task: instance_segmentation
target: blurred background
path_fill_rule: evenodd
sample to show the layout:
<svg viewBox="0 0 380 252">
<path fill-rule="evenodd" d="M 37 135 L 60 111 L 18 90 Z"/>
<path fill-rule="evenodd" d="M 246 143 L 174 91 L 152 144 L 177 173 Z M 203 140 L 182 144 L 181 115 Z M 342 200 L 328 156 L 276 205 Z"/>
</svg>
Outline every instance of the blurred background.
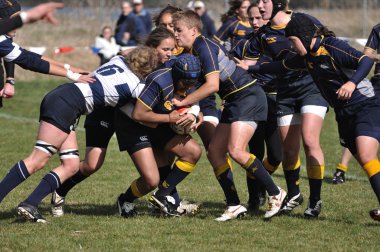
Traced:
<svg viewBox="0 0 380 252">
<path fill-rule="evenodd" d="M 48 57 L 90 70 L 95 69 L 99 64 L 99 58 L 90 48 L 94 45 L 95 37 L 99 35 L 103 26 L 108 25 L 114 28 L 121 11 L 119 0 L 64 0 L 65 8 L 57 12 L 57 16 L 60 21 L 60 25 L 56 26 L 49 25 L 42 22 L 33 25 L 29 25 L 17 31 L 15 42 L 26 49 L 33 47 L 45 49 L 44 55 Z M 366 39 L 374 25 L 380 22 L 380 0 L 322 0 L 318 1 L 302 0 L 290 0 L 290 9 L 310 14 L 314 16 L 336 33 L 340 37 L 347 37 L 352 45 L 362 50 L 363 46 L 355 42 L 358 38 Z M 210 16 L 215 22 L 216 29 L 220 28 L 220 16 L 228 10 L 228 0 L 203 0 Z M 168 0 L 164 1 L 152 0 L 143 0 L 144 6 L 150 12 L 153 18 L 167 4 L 182 8 L 187 6 L 189 0 Z M 40 78 L 53 78 L 25 71 L 19 68 L 16 71 L 16 79 L 25 80 Z M 39 3 L 47 1 L 29 0 L 20 0 L 23 9 L 27 9 Z M 61 53 L 56 53 L 60 48 Z"/>
</svg>

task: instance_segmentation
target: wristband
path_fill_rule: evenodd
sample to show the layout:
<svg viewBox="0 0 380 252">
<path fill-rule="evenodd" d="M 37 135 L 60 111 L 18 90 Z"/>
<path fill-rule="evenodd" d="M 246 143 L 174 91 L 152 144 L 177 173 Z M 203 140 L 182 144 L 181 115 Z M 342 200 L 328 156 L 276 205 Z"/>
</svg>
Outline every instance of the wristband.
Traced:
<svg viewBox="0 0 380 252">
<path fill-rule="evenodd" d="M 24 24 L 28 22 L 28 16 L 27 12 L 22 11 L 20 14 L 20 17 L 22 21 L 23 24 L 24 22 Z"/>
<path fill-rule="evenodd" d="M 69 70 L 71 66 L 68 64 L 64 64 L 64 68 L 67 70 Z"/>
<path fill-rule="evenodd" d="M 8 79 L 8 81 L 7 79 L 5 83 L 7 83 L 13 86 L 15 85 L 15 80 L 13 79 Z"/>
<path fill-rule="evenodd" d="M 78 81 L 79 77 L 80 79 L 81 74 L 72 72 L 71 70 L 67 70 L 66 77 L 71 80 L 74 81 Z"/>
<path fill-rule="evenodd" d="M 194 105 L 186 112 L 192 114 L 196 117 L 197 117 L 200 111 L 200 106 L 198 105 Z"/>
</svg>

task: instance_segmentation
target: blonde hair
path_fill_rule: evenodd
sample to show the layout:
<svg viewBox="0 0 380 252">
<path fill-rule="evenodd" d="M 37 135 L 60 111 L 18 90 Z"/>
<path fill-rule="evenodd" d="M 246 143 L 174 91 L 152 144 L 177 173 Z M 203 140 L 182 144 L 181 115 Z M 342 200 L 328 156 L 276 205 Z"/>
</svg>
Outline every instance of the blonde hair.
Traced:
<svg viewBox="0 0 380 252">
<path fill-rule="evenodd" d="M 125 59 L 130 69 L 135 75 L 141 79 L 143 79 L 149 74 L 157 67 L 158 63 L 158 58 L 157 51 L 153 48 L 146 46 L 139 46 L 130 52 L 129 52 Z"/>
<path fill-rule="evenodd" d="M 194 27 L 196 27 L 200 33 L 202 30 L 202 26 L 203 28 L 202 22 L 198 14 L 191 10 L 186 10 L 188 11 L 181 11 L 177 12 L 172 15 L 173 23 L 180 21 L 184 22 L 186 27 L 190 29 Z"/>
</svg>

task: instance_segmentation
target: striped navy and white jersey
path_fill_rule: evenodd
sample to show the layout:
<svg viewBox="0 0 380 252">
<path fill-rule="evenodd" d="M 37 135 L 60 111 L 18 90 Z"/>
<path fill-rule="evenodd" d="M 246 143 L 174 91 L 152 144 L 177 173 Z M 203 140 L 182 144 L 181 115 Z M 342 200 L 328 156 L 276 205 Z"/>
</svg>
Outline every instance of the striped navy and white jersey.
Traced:
<svg viewBox="0 0 380 252">
<path fill-rule="evenodd" d="M 86 101 L 86 114 L 91 113 L 94 109 L 102 107 L 120 107 L 126 104 L 133 99 L 138 97 L 145 85 L 128 67 L 122 56 L 114 56 L 111 60 L 94 71 L 95 82 L 89 84 L 81 83 L 75 83 L 82 93 Z"/>
<path fill-rule="evenodd" d="M 41 55 L 34 53 L 22 48 L 18 45 L 12 41 L 11 37 L 4 35 L 0 35 L 0 57 L 4 58 L 5 62 L 12 62 L 22 67 L 22 68 L 41 73 L 48 74 L 50 66 L 49 62 L 41 59 Z"/>
</svg>

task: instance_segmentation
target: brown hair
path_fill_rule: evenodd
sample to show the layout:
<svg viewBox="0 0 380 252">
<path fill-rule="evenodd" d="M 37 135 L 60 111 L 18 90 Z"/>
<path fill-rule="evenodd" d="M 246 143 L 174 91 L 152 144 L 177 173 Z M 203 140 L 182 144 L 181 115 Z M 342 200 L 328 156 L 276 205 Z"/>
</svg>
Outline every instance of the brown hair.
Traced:
<svg viewBox="0 0 380 252">
<path fill-rule="evenodd" d="M 316 32 L 315 36 L 324 36 L 328 37 L 328 36 L 332 37 L 336 37 L 335 33 L 327 28 L 326 26 L 322 26 L 318 28 Z"/>
<path fill-rule="evenodd" d="M 125 59 L 130 69 L 135 75 L 141 79 L 143 79 L 149 74 L 157 67 L 158 63 L 158 57 L 157 53 L 155 49 L 147 46 L 139 46 L 130 52 L 129 52 Z"/>
<path fill-rule="evenodd" d="M 152 31 L 149 35 L 145 43 L 145 45 L 153 48 L 157 48 L 164 39 L 171 38 L 175 41 L 175 37 L 173 33 L 165 28 L 163 27 L 158 27 Z"/>
<path fill-rule="evenodd" d="M 160 11 L 158 15 L 153 18 L 153 21 L 156 27 L 158 27 L 161 19 L 163 15 L 167 14 L 171 14 L 172 15 L 177 12 L 182 11 L 182 9 L 172 6 L 169 3 L 167 6 Z"/>
<path fill-rule="evenodd" d="M 225 14 L 222 14 L 221 18 L 221 22 L 223 23 L 225 22 L 231 17 L 236 15 L 236 12 L 241 6 L 244 1 L 249 1 L 247 0 L 230 0 L 229 3 L 230 8 L 229 9 Z"/>
<path fill-rule="evenodd" d="M 187 11 L 182 11 L 174 13 L 172 17 L 173 21 L 173 23 L 180 21 L 184 22 L 187 28 L 192 29 L 190 28 L 196 27 L 200 33 L 202 30 L 202 26 L 203 28 L 202 22 L 198 14 L 191 10 L 185 10 Z"/>
</svg>

